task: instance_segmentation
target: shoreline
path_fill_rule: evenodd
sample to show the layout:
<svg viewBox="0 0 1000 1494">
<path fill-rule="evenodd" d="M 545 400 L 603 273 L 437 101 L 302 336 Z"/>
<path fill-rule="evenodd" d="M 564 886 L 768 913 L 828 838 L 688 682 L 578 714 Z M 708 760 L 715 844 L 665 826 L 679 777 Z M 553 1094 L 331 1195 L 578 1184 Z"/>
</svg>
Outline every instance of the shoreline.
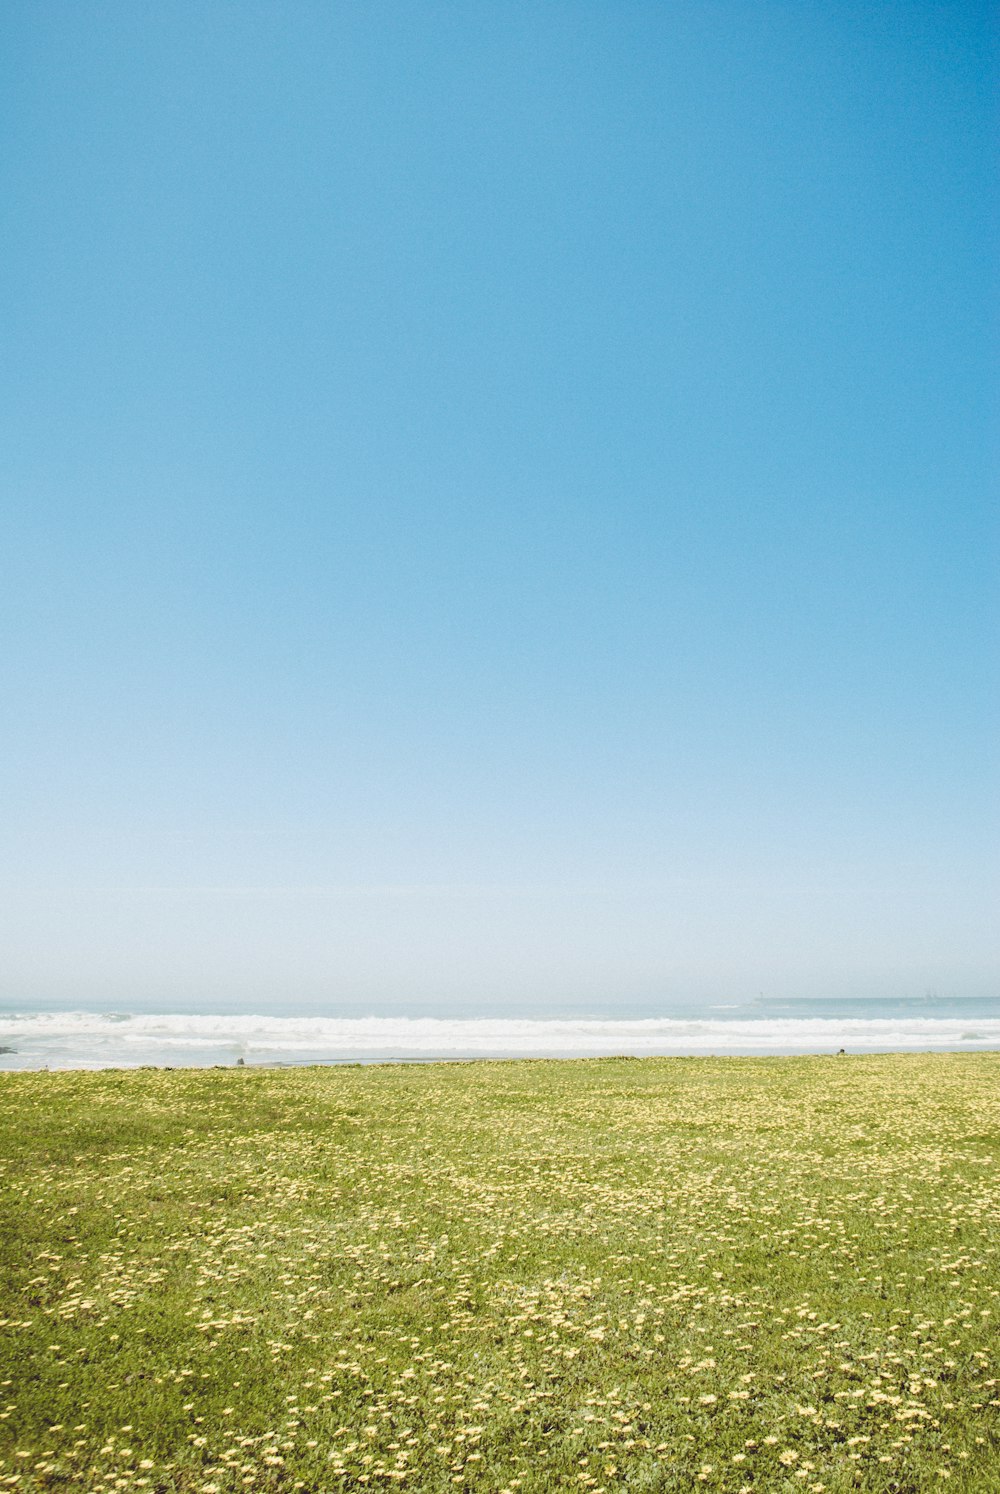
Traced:
<svg viewBox="0 0 1000 1494">
<path fill-rule="evenodd" d="M 988 1002 L 973 1010 L 904 1011 L 888 1015 L 873 1003 L 858 1012 L 816 1016 L 809 1009 L 765 1015 L 742 1008 L 722 1016 L 703 1012 L 625 1019 L 565 1018 L 414 1018 L 143 1013 L 44 1012 L 0 1015 L 0 1071 L 133 1069 L 138 1068 L 288 1067 L 611 1058 L 782 1057 L 872 1053 L 982 1052 L 1000 1050 L 1000 1003 Z"/>
<path fill-rule="evenodd" d="M 684 1063 L 707 1062 L 882 1058 L 961 1057 L 1000 1053 L 1000 1044 L 993 1046 L 940 1047 L 928 1048 L 858 1047 L 851 1049 L 794 1050 L 728 1049 L 723 1052 L 613 1053 L 481 1053 L 425 1055 L 354 1055 L 335 1057 L 268 1058 L 167 1062 L 124 1061 L 12 1064 L 6 1067 L 0 1054 L 0 1077 L 9 1074 L 46 1073 L 51 1074 L 179 1072 L 183 1073 L 244 1071 L 249 1072 L 337 1068 L 462 1066 L 496 1064 L 510 1065 L 675 1062 Z"/>
</svg>

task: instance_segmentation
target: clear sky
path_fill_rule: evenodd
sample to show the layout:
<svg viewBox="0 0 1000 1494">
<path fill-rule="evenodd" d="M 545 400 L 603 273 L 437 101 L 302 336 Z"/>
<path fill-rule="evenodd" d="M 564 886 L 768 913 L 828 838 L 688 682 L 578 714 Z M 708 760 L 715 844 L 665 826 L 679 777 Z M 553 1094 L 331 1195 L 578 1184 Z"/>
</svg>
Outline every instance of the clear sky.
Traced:
<svg viewBox="0 0 1000 1494">
<path fill-rule="evenodd" d="M 22 3 L 0 18 L 2 361 L 0 1000 L 262 1008 L 635 1011 L 676 999 L 998 993 L 998 664 L 996 430 L 996 9 L 972 0 L 824 0 L 265 3 Z"/>
</svg>

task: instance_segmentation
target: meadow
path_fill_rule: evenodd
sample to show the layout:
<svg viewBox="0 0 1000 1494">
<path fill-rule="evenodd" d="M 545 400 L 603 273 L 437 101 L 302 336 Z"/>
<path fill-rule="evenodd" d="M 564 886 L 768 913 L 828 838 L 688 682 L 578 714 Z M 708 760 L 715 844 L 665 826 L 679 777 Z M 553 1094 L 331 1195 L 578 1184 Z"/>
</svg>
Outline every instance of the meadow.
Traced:
<svg viewBox="0 0 1000 1494">
<path fill-rule="evenodd" d="M 154 1070 L 0 1075 L 0 1488 L 165 1491 L 477 1490 L 524 1494 L 553 1490 L 902 1491 L 1000 1489 L 998 1398 L 1000 1053 L 812 1058 L 599 1060 L 278 1069 Z"/>
</svg>

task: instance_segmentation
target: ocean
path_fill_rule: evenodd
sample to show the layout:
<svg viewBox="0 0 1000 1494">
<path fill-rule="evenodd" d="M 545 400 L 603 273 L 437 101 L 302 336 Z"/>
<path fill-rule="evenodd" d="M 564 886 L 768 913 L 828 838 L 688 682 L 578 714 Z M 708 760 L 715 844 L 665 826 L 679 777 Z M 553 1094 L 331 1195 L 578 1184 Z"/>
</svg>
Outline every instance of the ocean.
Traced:
<svg viewBox="0 0 1000 1494">
<path fill-rule="evenodd" d="M 0 1010 L 0 1070 L 132 1068 L 143 1066 L 288 1065 L 540 1057 L 748 1055 L 912 1051 L 962 1051 L 1000 1048 L 1000 998 L 943 998 L 930 996 L 916 999 L 770 1000 L 725 1004 L 663 1003 L 652 1015 L 561 1014 L 548 1016 L 368 1015 L 310 1011 L 302 1014 L 118 1011 Z"/>
</svg>

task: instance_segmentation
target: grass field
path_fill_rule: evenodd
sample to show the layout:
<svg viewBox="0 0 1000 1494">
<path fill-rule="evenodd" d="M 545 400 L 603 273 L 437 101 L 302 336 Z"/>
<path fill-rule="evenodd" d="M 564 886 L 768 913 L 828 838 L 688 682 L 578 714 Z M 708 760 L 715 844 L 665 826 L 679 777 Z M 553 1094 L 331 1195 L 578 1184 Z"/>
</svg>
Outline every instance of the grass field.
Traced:
<svg viewBox="0 0 1000 1494">
<path fill-rule="evenodd" d="M 580 1490 L 1000 1490 L 998 1399 L 1000 1054 L 496 1063 L 300 1069 L 8 1074 L 0 1077 L 2 1392 L 0 1396 L 0 1488 L 177 1491 L 390 1489 L 515 1491 Z"/>
</svg>

